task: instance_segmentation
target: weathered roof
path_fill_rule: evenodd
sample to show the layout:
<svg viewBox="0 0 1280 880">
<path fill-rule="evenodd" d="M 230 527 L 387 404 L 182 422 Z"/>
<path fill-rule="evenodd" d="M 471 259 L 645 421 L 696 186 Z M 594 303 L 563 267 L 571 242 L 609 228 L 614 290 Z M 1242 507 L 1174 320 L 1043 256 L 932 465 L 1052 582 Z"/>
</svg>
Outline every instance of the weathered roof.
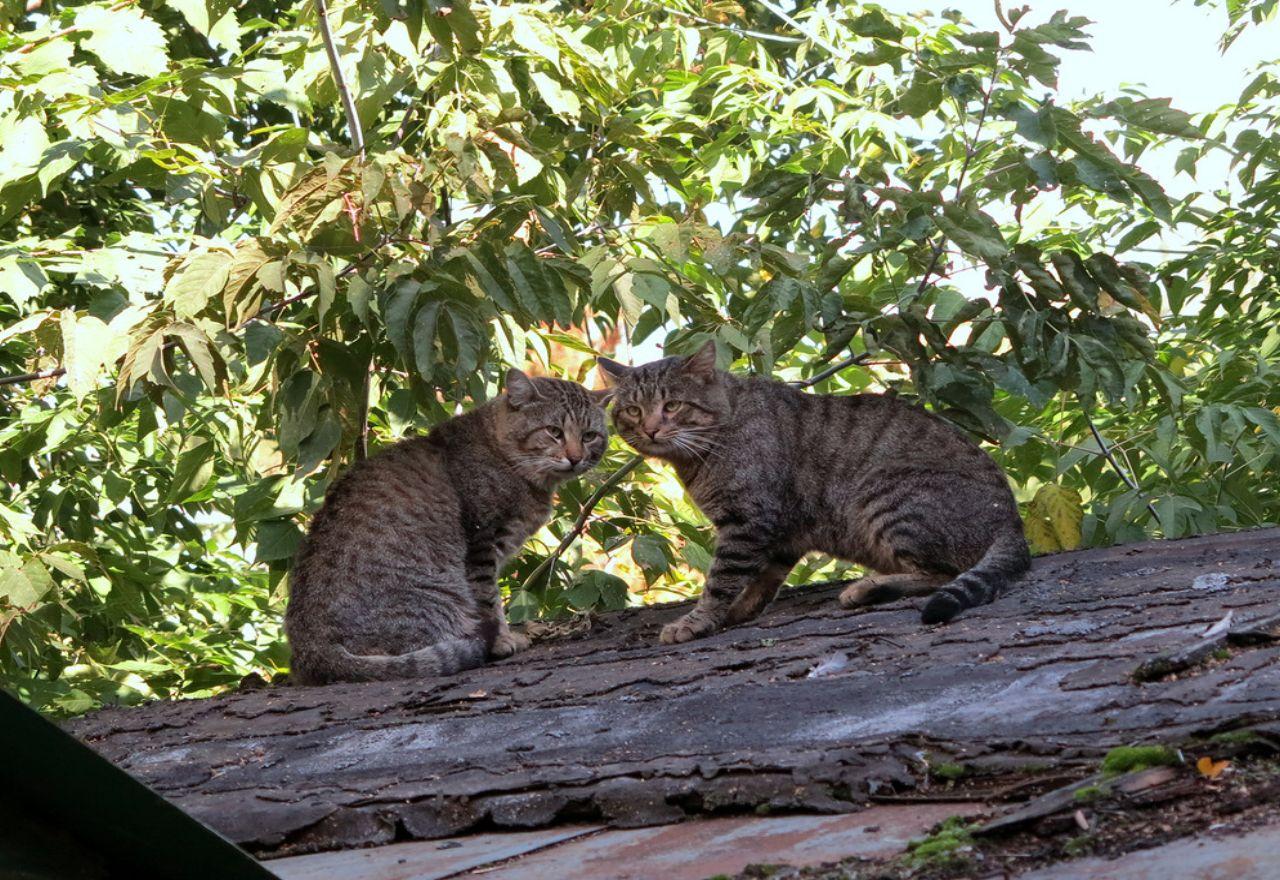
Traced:
<svg viewBox="0 0 1280 880">
<path fill-rule="evenodd" d="M 972 766 L 1036 765 L 1048 756 L 1093 758 L 1114 745 L 1231 726 L 1241 718 L 1280 720 L 1280 647 L 1248 638 L 1257 621 L 1276 615 L 1280 592 L 1280 528 L 1173 542 L 1156 542 L 1043 557 L 1017 591 L 944 627 L 927 628 L 907 603 L 853 615 L 834 602 L 837 588 L 793 589 L 756 622 L 676 649 L 656 645 L 659 626 L 682 611 L 676 605 L 601 616 L 586 633 L 537 645 L 524 655 L 444 680 L 259 690 L 211 699 L 102 711 L 69 724 L 72 731 L 183 808 L 256 853 L 274 855 L 446 836 L 474 829 L 524 829 L 565 824 L 650 825 L 698 814 L 765 809 L 829 814 L 863 809 L 869 798 L 912 789 L 929 766 L 960 759 Z M 1207 665 L 1199 661 L 1228 640 L 1239 649 Z M 1208 640 L 1201 636 L 1230 612 L 1231 620 Z"/>
</svg>

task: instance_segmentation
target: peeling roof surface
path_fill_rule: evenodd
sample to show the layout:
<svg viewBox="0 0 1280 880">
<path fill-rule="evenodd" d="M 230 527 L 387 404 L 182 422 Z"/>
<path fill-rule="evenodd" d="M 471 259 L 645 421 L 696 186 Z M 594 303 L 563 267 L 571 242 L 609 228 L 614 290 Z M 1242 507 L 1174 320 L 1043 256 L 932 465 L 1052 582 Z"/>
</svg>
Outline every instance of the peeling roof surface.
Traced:
<svg viewBox="0 0 1280 880">
<path fill-rule="evenodd" d="M 657 646 L 658 628 L 684 609 L 670 606 L 603 615 L 583 634 L 539 644 L 518 657 L 443 680 L 262 689 L 217 698 L 103 711 L 70 723 L 71 731 L 191 813 L 263 858 L 445 837 L 479 831 L 653 826 L 702 815 L 759 811 L 835 814 L 861 811 L 873 799 L 912 791 L 930 765 L 956 761 L 975 767 L 1023 767 L 1061 758 L 1095 758 L 1110 747 L 1152 737 L 1216 730 L 1241 717 L 1280 720 L 1280 645 L 1249 638 L 1250 628 L 1275 617 L 1280 590 L 1280 529 L 1059 554 L 1037 560 L 1032 576 L 1003 599 L 942 627 L 922 627 L 916 609 L 905 602 L 853 615 L 835 603 L 838 588 L 794 589 L 755 622 L 685 646 Z M 1236 646 L 1228 659 L 1203 665 L 1204 656 L 1226 642 Z M 592 847 L 587 835 L 548 849 Z M 1202 638 L 1230 612 L 1228 625 Z M 830 674 L 809 676 L 820 663 Z"/>
</svg>

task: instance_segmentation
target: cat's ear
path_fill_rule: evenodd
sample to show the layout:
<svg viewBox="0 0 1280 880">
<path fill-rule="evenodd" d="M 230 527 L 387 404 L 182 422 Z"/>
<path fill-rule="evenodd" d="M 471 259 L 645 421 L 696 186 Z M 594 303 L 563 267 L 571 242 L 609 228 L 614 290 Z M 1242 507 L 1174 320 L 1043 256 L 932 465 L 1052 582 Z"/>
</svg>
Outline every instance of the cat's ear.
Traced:
<svg viewBox="0 0 1280 880">
<path fill-rule="evenodd" d="M 611 401 L 614 395 L 614 389 L 610 388 L 595 390 L 588 390 L 588 392 L 599 406 L 604 407 Z"/>
<path fill-rule="evenodd" d="M 604 357 L 597 357 L 597 364 L 605 378 L 611 385 L 624 378 L 633 372 L 634 368 L 623 365 L 611 359 Z"/>
<path fill-rule="evenodd" d="M 507 400 L 512 407 L 518 409 L 537 400 L 541 397 L 534 383 L 525 373 L 518 369 L 512 368 L 506 373 L 505 382 Z"/>
<path fill-rule="evenodd" d="M 683 372 L 705 379 L 710 379 L 714 377 L 717 357 L 716 345 L 714 340 L 709 340 L 695 353 L 687 357 L 681 368 Z"/>
</svg>

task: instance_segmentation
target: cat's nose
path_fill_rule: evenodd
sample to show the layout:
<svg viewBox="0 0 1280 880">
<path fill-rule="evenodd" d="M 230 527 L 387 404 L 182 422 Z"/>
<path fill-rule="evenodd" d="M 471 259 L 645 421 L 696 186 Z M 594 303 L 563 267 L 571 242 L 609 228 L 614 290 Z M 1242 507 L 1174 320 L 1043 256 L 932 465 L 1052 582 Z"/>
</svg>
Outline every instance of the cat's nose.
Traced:
<svg viewBox="0 0 1280 880">
<path fill-rule="evenodd" d="M 656 440 L 658 429 L 645 429 L 645 432 L 648 436 L 650 440 Z"/>
</svg>

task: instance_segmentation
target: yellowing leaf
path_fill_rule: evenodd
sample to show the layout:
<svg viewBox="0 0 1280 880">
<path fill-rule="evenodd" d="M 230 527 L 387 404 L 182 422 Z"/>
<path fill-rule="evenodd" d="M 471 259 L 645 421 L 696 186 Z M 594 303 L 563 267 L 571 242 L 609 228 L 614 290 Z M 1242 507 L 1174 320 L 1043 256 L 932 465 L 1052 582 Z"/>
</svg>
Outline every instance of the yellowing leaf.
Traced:
<svg viewBox="0 0 1280 880">
<path fill-rule="evenodd" d="M 1076 490 L 1053 484 L 1046 484 L 1039 489 L 1029 505 L 1025 520 L 1026 535 L 1034 552 L 1045 553 L 1079 548 L 1082 539 L 1081 528 L 1083 517 L 1082 499 Z"/>
<path fill-rule="evenodd" d="M 132 7 L 110 9 L 96 6 L 81 8 L 76 17 L 76 26 L 91 33 L 81 46 L 95 54 L 114 72 L 149 77 L 163 73 L 168 67 L 167 47 L 163 31 L 157 23 Z"/>
<path fill-rule="evenodd" d="M 1215 780 L 1230 766 L 1230 762 L 1226 760 L 1216 761 L 1208 756 L 1203 756 L 1198 759 L 1196 766 L 1201 775 L 1211 780 Z"/>
</svg>

